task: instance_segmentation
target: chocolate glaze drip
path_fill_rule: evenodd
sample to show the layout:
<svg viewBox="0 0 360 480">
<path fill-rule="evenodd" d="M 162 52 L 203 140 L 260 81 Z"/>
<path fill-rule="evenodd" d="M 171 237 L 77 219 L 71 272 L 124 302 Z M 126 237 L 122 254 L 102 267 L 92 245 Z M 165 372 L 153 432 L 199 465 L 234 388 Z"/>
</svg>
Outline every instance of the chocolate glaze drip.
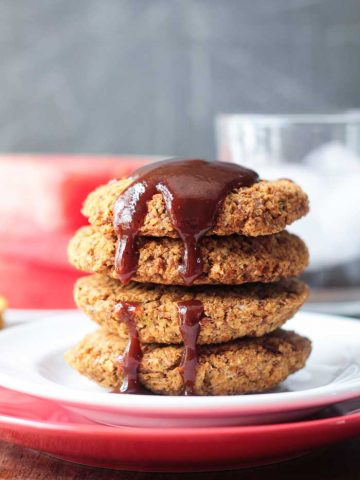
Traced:
<svg viewBox="0 0 360 480">
<path fill-rule="evenodd" d="M 220 206 L 227 194 L 237 187 L 249 186 L 259 180 L 258 175 L 253 171 L 232 163 L 218 162 L 212 162 L 196 159 L 187 160 L 168 160 L 147 165 L 137 170 L 133 176 L 133 181 L 118 198 L 114 206 L 114 228 L 118 237 L 118 242 L 115 261 L 116 270 L 120 281 L 127 284 L 137 270 L 138 256 L 138 235 L 147 212 L 147 202 L 157 193 L 161 193 L 174 228 L 183 242 L 184 246 L 183 263 L 179 270 L 186 285 L 191 285 L 202 272 L 202 261 L 200 253 L 199 242 L 204 235 L 214 226 Z"/>
<path fill-rule="evenodd" d="M 119 357 L 119 367 L 122 371 L 123 381 L 119 391 L 116 393 L 145 393 L 145 392 L 138 379 L 138 370 L 142 357 L 142 350 L 138 335 L 135 319 L 135 314 L 138 307 L 139 306 L 137 302 L 119 302 L 115 307 L 115 312 L 117 317 L 120 322 L 124 322 L 127 325 L 129 338 L 127 346 L 122 356 Z"/>
<path fill-rule="evenodd" d="M 196 370 L 198 358 L 197 353 L 197 341 L 200 330 L 200 322 L 204 311 L 202 302 L 197 300 L 191 300 L 187 301 L 182 301 L 178 302 L 178 306 L 180 330 L 184 344 L 184 351 L 181 364 L 180 366 L 184 382 L 184 389 L 183 393 L 186 397 L 194 394 L 194 387 L 196 375 Z"/>
</svg>

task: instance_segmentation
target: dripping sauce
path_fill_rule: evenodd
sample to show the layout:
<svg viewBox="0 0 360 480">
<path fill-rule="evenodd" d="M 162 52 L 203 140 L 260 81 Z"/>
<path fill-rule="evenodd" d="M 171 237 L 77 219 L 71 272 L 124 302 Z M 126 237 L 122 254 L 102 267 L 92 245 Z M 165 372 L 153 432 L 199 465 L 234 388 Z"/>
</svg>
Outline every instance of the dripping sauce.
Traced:
<svg viewBox="0 0 360 480">
<path fill-rule="evenodd" d="M 259 180 L 258 175 L 253 171 L 232 163 L 216 162 L 194 159 L 187 160 L 169 160 L 148 165 L 137 170 L 133 176 L 133 181 L 118 198 L 114 206 L 114 226 L 118 239 L 115 261 L 115 267 L 120 281 L 125 284 L 129 282 L 137 270 L 139 245 L 138 236 L 147 212 L 147 202 L 157 193 L 161 193 L 173 225 L 184 245 L 182 264 L 179 269 L 185 285 L 190 285 L 202 274 L 202 262 L 199 246 L 199 242 L 207 232 L 213 228 L 220 208 L 225 198 L 233 189 L 252 185 Z M 203 303 L 196 300 L 178 302 L 179 325 L 184 344 L 184 351 L 180 367 L 184 382 L 184 395 L 193 395 L 197 364 L 197 341 L 200 330 L 200 321 L 203 315 Z M 127 323 L 129 334 L 129 341 L 123 356 L 119 359 L 124 379 L 120 389 L 121 393 L 144 393 L 138 379 L 138 368 L 143 355 L 134 317 L 138 304 L 134 302 L 122 302 L 117 305 L 116 312 L 119 320 Z"/>
<path fill-rule="evenodd" d="M 119 302 L 115 307 L 115 312 L 117 319 L 121 322 L 125 323 L 128 329 L 128 342 L 123 355 L 118 358 L 119 368 L 122 372 L 123 380 L 119 390 L 115 393 L 130 393 L 134 394 L 145 393 L 145 392 L 139 381 L 138 375 L 138 371 L 142 356 L 142 351 L 135 320 L 135 314 L 140 305 L 136 302 Z"/>
<path fill-rule="evenodd" d="M 197 341 L 200 330 L 200 321 L 203 315 L 204 311 L 202 302 L 197 300 L 190 300 L 178 302 L 179 323 L 181 335 L 184 343 L 184 350 L 181 363 L 180 368 L 184 383 L 184 388 L 183 393 L 185 396 L 194 395 L 194 391 L 197 365 L 198 361 L 197 348 Z"/>
<path fill-rule="evenodd" d="M 161 193 L 173 226 L 183 243 L 184 247 L 182 263 L 179 270 L 185 284 L 190 286 L 202 273 L 202 261 L 200 253 L 199 243 L 205 234 L 214 227 L 219 209 L 225 197 L 235 188 L 249 186 L 258 181 L 258 175 L 253 171 L 233 163 L 219 162 L 212 162 L 196 159 L 170 160 L 150 164 L 138 169 L 133 176 L 133 181 L 118 198 L 114 206 L 114 228 L 118 238 L 115 266 L 118 277 L 123 284 L 128 283 L 137 270 L 138 258 L 138 236 L 147 212 L 147 202 L 157 193 Z"/>
</svg>

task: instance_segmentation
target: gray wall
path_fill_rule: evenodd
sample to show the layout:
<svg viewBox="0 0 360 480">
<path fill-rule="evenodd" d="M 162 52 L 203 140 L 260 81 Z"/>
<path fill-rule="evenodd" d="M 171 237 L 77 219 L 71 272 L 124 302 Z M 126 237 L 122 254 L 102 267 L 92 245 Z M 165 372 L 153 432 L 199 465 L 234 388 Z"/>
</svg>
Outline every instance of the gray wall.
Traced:
<svg viewBox="0 0 360 480">
<path fill-rule="evenodd" d="M 205 156 L 214 157 L 213 118 L 217 112 L 250 112 L 302 111 L 360 107 L 360 0 L 44 0 L 0 0 L 0 152 L 42 151 L 79 152 L 150 153 Z"/>
</svg>

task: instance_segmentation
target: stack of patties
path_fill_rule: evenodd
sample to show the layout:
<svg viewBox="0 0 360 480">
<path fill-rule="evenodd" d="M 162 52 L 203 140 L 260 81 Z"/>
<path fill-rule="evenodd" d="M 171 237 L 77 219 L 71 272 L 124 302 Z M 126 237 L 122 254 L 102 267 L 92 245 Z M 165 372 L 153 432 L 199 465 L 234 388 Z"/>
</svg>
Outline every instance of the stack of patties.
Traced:
<svg viewBox="0 0 360 480">
<path fill-rule="evenodd" d="M 91 193 L 85 202 L 83 212 L 91 224 L 77 231 L 69 246 L 69 259 L 74 266 L 93 275 L 81 278 L 75 285 L 75 299 L 77 306 L 101 327 L 65 354 L 67 362 L 82 374 L 104 387 L 123 393 L 140 393 L 144 390 L 163 395 L 227 395 L 267 391 L 304 366 L 311 349 L 310 341 L 293 332 L 281 329 L 282 325 L 296 313 L 308 296 L 308 287 L 296 278 L 308 264 L 308 251 L 301 239 L 285 231 L 285 227 L 308 213 L 308 198 L 298 185 L 287 179 L 268 181 L 259 180 L 255 173 L 235 165 L 197 160 L 158 162 L 140 170 L 132 177 L 110 182 Z"/>
</svg>

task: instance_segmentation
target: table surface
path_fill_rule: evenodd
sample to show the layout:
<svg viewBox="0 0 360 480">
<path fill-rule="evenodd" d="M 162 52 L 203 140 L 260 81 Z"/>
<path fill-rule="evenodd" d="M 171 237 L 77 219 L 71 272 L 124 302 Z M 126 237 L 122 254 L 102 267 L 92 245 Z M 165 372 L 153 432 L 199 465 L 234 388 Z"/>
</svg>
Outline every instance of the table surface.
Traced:
<svg viewBox="0 0 360 480">
<path fill-rule="evenodd" d="M 262 467 L 226 472 L 187 474 L 124 472 L 111 470 L 92 468 L 64 462 L 37 452 L 0 441 L 0 479 L 13 480 L 46 480 L 50 479 L 63 480 L 147 480 L 154 479 L 158 480 L 175 479 L 213 480 L 217 479 L 226 480 L 234 479 L 255 480 L 261 479 L 292 480 L 304 479 L 309 480 L 360 480 L 360 437 L 327 448 L 315 451 L 294 460 Z"/>
</svg>

